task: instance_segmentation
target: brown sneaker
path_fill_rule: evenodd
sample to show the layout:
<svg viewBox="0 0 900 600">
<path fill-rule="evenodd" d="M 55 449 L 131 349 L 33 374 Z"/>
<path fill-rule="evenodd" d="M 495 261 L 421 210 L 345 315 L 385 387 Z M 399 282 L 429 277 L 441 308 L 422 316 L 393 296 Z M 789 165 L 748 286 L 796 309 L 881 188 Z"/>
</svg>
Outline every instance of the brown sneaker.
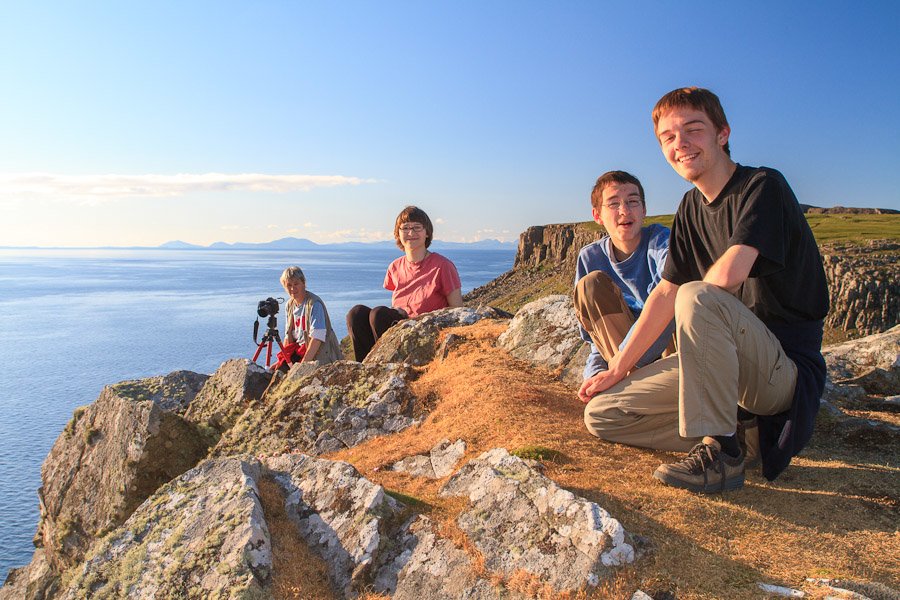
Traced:
<svg viewBox="0 0 900 600">
<path fill-rule="evenodd" d="M 761 458 L 759 450 L 759 432 L 757 423 L 757 419 L 754 417 L 747 420 L 739 420 L 737 426 L 737 433 L 738 441 L 745 458 L 745 470 L 755 469 L 761 465 Z"/>
<path fill-rule="evenodd" d="M 708 436 L 692 448 L 685 459 L 676 463 L 660 465 L 653 476 L 665 484 L 699 493 L 712 493 L 742 488 L 744 481 L 744 456 L 732 457 L 721 451 L 720 444 L 713 438 Z"/>
</svg>

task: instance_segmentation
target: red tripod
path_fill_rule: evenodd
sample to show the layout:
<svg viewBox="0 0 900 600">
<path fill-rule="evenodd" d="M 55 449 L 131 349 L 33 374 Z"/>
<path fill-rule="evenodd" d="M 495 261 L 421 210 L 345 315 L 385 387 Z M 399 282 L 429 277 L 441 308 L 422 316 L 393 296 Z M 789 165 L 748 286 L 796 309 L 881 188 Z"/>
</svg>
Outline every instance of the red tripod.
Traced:
<svg viewBox="0 0 900 600">
<path fill-rule="evenodd" d="M 273 342 L 277 343 L 279 350 L 284 350 L 277 326 L 277 318 L 273 315 L 268 317 L 267 325 L 267 329 L 260 342 L 258 342 L 256 350 L 251 361 L 256 362 L 263 348 L 266 347 L 266 360 L 265 365 L 268 370 L 271 365 Z M 254 324 L 254 334 L 253 338 L 256 343 L 259 326 L 258 319 Z"/>
</svg>

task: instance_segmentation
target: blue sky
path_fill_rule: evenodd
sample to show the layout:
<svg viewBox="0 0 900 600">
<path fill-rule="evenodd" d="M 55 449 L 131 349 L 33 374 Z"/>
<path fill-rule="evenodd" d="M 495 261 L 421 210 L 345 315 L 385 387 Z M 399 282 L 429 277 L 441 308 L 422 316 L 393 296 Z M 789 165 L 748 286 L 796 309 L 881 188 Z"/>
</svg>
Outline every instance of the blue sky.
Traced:
<svg viewBox="0 0 900 600">
<path fill-rule="evenodd" d="M 672 213 L 688 185 L 668 167 L 653 136 L 649 113 L 659 96 L 683 84 L 709 87 L 721 97 L 732 128 L 732 155 L 741 164 L 775 166 L 785 174 L 802 203 L 900 208 L 900 3 L 894 2 L 493 2 L 218 2 L 14 2 L 0 7 L 0 133 L 0 245 L 78 246 L 153 245 L 176 239 L 198 244 L 304 237 L 320 242 L 389 239 L 395 215 L 405 204 L 418 204 L 436 221 L 436 237 L 450 241 L 515 240 L 528 225 L 588 220 L 591 184 L 604 171 L 621 167 L 644 182 L 650 214 Z"/>
</svg>

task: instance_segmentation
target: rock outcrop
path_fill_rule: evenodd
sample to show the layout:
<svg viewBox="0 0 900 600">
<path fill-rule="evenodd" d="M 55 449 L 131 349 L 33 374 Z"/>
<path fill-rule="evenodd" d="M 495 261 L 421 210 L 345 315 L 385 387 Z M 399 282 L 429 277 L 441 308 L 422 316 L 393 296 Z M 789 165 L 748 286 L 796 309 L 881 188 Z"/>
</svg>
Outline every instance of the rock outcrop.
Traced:
<svg viewBox="0 0 900 600">
<path fill-rule="evenodd" d="M 185 378 L 180 372 L 168 377 L 126 382 L 106 387 L 95 402 L 87 407 L 78 409 L 52 448 L 42 467 L 41 516 L 38 532 L 39 541 L 53 567 L 60 572 L 80 562 L 92 541 L 120 524 L 150 495 L 161 485 L 192 467 L 206 454 L 210 440 L 198 427 L 163 406 L 181 409 L 196 392 L 196 384 L 183 385 L 186 379 L 196 383 L 199 379 Z M 149 392 L 163 389 L 173 392 L 172 396 Z"/>
<path fill-rule="evenodd" d="M 426 455 L 416 455 L 405 458 L 393 464 L 390 468 L 395 471 L 408 473 L 417 477 L 424 477 L 430 479 L 439 479 L 450 475 L 457 463 L 464 454 L 467 446 L 464 441 L 460 439 L 453 443 L 446 439 L 440 442 Z"/>
<path fill-rule="evenodd" d="M 422 407 L 406 384 L 414 375 L 408 366 L 397 364 L 373 364 L 338 361 L 313 370 L 298 368 L 269 391 L 268 401 L 250 407 L 237 419 L 234 426 L 225 432 L 211 454 L 218 456 L 247 452 L 270 454 L 299 451 L 316 455 L 353 446 L 377 436 L 400 431 L 416 423 Z"/>
<path fill-rule="evenodd" d="M 276 529 L 279 536 L 293 537 L 326 565 L 328 582 L 338 598 L 353 598 L 368 591 L 397 598 L 523 598 L 508 586 L 515 579 L 529 579 L 556 592 L 586 591 L 612 576 L 615 567 L 633 562 L 635 555 L 631 536 L 601 507 L 560 488 L 528 464 L 503 449 L 494 449 L 465 465 L 442 487 L 442 495 L 463 497 L 465 506 L 458 520 L 459 529 L 481 556 L 470 553 L 442 534 L 432 519 L 415 513 L 346 463 L 289 453 L 260 459 L 244 456 L 208 459 L 160 488 L 124 522 L 95 544 L 84 562 L 71 571 L 63 589 L 50 591 L 53 598 L 272 598 L 273 579 L 277 577 L 270 513 L 283 510 L 293 527 Z M 21 598 L 41 598 L 26 590 L 29 580 L 23 571 L 2 589 L 3 598 L 22 590 Z M 266 481 L 275 482 L 279 507 L 267 505 L 259 491 Z"/>
<path fill-rule="evenodd" d="M 272 374 L 257 364 L 246 359 L 232 359 L 223 363 L 206 383 L 201 391 L 190 403 L 185 412 L 185 418 L 193 422 L 205 424 L 220 432 L 230 428 L 238 417 L 251 405 L 259 400 L 272 378 Z"/>
<path fill-rule="evenodd" d="M 102 540 L 59 597 L 68 600 L 88 598 L 127 598 L 152 600 L 160 598 L 270 598 L 265 589 L 271 577 L 272 561 L 270 539 L 256 484 L 261 475 L 261 465 L 255 460 L 236 457 L 205 462 L 162 488 L 144 503 L 125 523 Z"/>
<path fill-rule="evenodd" d="M 483 454 L 460 469 L 442 489 L 441 495 L 465 496 L 470 504 L 459 517 L 458 524 L 484 556 L 486 568 L 509 577 L 519 571 L 524 571 L 560 592 L 577 590 L 596 585 L 610 575 L 611 568 L 633 562 L 635 558 L 634 542 L 619 522 L 601 507 L 559 487 L 522 460 L 503 449 L 495 449 Z"/>
<path fill-rule="evenodd" d="M 476 308 L 461 307 L 459 308 L 447 308 L 432 312 L 413 319 L 405 320 L 391 327 L 377 342 L 365 359 L 365 364 L 390 363 L 404 363 L 414 365 L 422 365 L 431 362 L 439 348 L 439 335 L 441 330 L 450 327 L 470 325 L 484 318 L 499 318 L 503 316 L 499 311 L 489 307 Z"/>
<path fill-rule="evenodd" d="M 882 332 L 900 323 L 900 264 L 897 259 L 900 254 L 900 244 L 889 242 L 868 242 L 863 246 L 844 244 L 829 244 L 821 248 L 829 289 L 831 309 L 826 319 L 826 327 L 844 332 L 852 337 L 857 337 Z"/>
<path fill-rule="evenodd" d="M 572 297 L 564 295 L 551 295 L 532 302 L 522 307 L 510 322 L 508 328 L 498 339 L 499 345 L 509 351 L 515 357 L 559 374 L 562 380 L 573 385 L 581 382 L 581 376 L 589 348 L 579 336 L 579 325 L 575 315 Z"/>
</svg>

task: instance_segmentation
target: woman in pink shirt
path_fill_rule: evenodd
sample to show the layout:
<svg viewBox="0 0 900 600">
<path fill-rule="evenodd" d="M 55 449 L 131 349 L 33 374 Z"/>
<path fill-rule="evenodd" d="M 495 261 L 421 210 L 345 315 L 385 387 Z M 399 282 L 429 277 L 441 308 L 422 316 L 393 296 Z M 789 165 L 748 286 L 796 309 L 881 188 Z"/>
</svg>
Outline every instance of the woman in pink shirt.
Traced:
<svg viewBox="0 0 900 600">
<path fill-rule="evenodd" d="M 379 306 L 372 308 L 362 305 L 355 305 L 347 314 L 347 328 L 352 341 L 356 360 L 362 361 L 385 331 L 399 321 L 446 307 L 462 307 L 461 283 L 456 267 L 450 260 L 441 255 L 427 250 L 433 238 L 433 225 L 425 212 L 414 206 L 407 206 L 397 217 L 394 229 L 394 236 L 398 246 L 406 253 L 392 262 L 388 268 L 384 282 L 384 288 L 392 291 L 392 307 Z"/>
</svg>

